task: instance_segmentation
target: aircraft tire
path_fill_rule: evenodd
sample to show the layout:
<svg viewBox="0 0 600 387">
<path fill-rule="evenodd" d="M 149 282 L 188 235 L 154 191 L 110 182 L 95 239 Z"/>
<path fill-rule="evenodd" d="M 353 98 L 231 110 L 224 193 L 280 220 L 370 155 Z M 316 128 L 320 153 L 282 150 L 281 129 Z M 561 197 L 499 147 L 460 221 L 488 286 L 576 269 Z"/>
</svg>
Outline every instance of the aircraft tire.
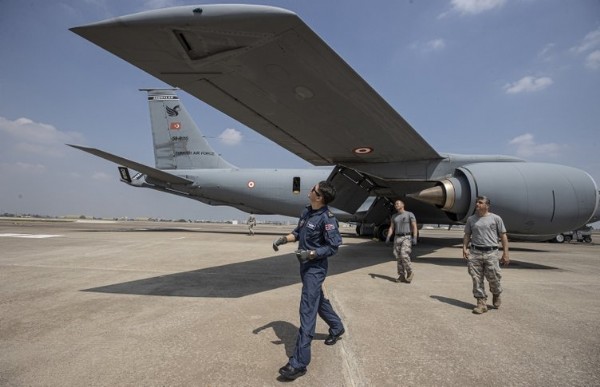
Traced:
<svg viewBox="0 0 600 387">
<path fill-rule="evenodd" d="M 563 234 L 559 234 L 555 236 L 554 241 L 558 243 L 564 243 L 565 241 L 565 236 Z"/>
<path fill-rule="evenodd" d="M 379 239 L 382 242 L 386 240 L 388 231 L 390 226 L 389 224 L 382 224 L 377 227 L 377 236 Z"/>
</svg>

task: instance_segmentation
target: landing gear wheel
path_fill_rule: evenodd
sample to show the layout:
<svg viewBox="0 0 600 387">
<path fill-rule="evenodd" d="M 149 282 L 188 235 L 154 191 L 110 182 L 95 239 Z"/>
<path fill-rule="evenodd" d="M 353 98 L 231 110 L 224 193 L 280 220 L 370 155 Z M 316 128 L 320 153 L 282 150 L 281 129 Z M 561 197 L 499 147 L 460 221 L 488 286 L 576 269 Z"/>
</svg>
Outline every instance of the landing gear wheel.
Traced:
<svg viewBox="0 0 600 387">
<path fill-rule="evenodd" d="M 386 240 L 390 225 L 386 224 L 381 224 L 383 225 L 379 225 L 377 229 L 377 236 L 381 242 Z"/>
</svg>

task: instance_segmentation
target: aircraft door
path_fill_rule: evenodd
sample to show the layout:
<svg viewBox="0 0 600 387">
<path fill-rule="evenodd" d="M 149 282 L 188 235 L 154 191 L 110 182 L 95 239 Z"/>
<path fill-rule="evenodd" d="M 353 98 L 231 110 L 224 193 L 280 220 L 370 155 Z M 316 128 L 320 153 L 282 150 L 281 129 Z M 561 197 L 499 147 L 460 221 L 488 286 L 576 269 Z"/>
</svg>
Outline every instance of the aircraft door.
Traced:
<svg viewBox="0 0 600 387">
<path fill-rule="evenodd" d="M 301 178 L 299 177 L 293 177 L 292 187 L 292 191 L 294 194 L 298 194 L 300 193 L 301 185 Z"/>
<path fill-rule="evenodd" d="M 327 180 L 334 185 L 337 192 L 335 200 L 330 204 L 334 207 L 353 215 L 365 201 L 369 195 L 371 190 L 375 185 L 368 176 L 362 174 L 355 170 L 341 166 L 337 166 L 330 175 Z"/>
</svg>

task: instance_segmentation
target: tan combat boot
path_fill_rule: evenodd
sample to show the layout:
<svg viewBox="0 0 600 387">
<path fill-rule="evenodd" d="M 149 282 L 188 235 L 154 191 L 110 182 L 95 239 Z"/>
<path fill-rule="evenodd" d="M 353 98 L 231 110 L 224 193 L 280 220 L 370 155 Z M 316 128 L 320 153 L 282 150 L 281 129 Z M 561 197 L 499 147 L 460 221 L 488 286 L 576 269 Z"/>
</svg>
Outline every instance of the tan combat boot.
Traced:
<svg viewBox="0 0 600 387">
<path fill-rule="evenodd" d="M 494 294 L 493 297 L 493 305 L 495 309 L 499 309 L 501 305 L 501 298 L 500 294 Z"/>
<path fill-rule="evenodd" d="M 411 271 L 406 278 L 406 282 L 409 283 L 411 283 L 414 277 L 414 272 Z"/>
<path fill-rule="evenodd" d="M 476 314 L 482 314 L 488 311 L 485 298 L 478 298 L 477 301 L 477 306 L 473 309 L 473 313 Z"/>
</svg>

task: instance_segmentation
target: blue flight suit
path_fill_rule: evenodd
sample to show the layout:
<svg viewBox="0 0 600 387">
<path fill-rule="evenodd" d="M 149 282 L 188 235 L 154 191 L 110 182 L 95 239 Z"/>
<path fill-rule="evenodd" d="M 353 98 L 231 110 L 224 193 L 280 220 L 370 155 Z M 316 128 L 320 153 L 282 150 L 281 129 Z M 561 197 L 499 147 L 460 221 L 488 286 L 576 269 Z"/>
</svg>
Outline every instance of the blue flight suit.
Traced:
<svg viewBox="0 0 600 387">
<path fill-rule="evenodd" d="M 317 313 L 328 325 L 330 334 L 338 335 L 344 328 L 341 320 L 332 307 L 331 303 L 323 296 L 322 285 L 326 277 L 328 268 L 328 257 L 335 254 L 343 241 L 339 232 L 337 220 L 326 206 L 314 211 L 310 205 L 304 209 L 297 226 L 292 232 L 299 244 L 297 248 L 305 250 L 315 250 L 316 258 L 300 264 L 300 273 L 302 281 L 302 292 L 299 310 L 300 316 L 300 325 L 294 353 L 290 360 L 290 365 L 295 368 L 304 368 L 311 362 L 311 342 L 315 333 Z"/>
</svg>

